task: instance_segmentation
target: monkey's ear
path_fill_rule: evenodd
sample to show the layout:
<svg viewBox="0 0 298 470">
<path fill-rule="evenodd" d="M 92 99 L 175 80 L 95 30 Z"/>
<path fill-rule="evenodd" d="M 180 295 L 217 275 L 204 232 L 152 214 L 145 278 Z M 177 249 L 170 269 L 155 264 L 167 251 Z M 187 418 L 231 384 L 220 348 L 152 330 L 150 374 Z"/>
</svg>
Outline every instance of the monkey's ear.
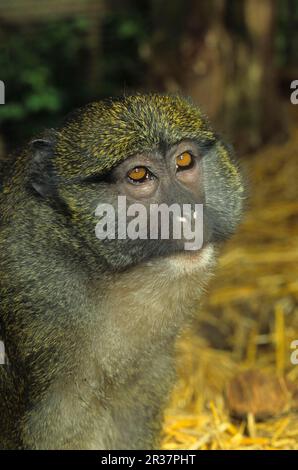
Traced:
<svg viewBox="0 0 298 470">
<path fill-rule="evenodd" d="M 52 159 L 54 152 L 54 142 L 50 139 L 42 138 L 33 140 L 30 144 L 31 154 L 30 177 L 30 184 L 35 191 L 40 195 L 44 197 L 52 196 L 55 191 L 55 187 L 53 175 L 52 163 Z"/>
</svg>

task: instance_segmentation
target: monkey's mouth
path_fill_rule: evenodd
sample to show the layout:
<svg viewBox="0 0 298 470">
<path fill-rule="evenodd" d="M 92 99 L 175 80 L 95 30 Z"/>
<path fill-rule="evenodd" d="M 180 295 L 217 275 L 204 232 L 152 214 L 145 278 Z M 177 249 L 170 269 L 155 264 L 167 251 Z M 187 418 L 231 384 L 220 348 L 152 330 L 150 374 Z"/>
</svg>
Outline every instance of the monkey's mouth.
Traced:
<svg viewBox="0 0 298 470">
<path fill-rule="evenodd" d="M 178 253 L 171 254 L 167 257 L 171 264 L 178 268 L 188 269 L 204 269 L 209 267 L 214 264 L 215 254 L 215 249 L 213 243 L 208 243 L 200 249 L 196 250 L 185 250 Z"/>
</svg>

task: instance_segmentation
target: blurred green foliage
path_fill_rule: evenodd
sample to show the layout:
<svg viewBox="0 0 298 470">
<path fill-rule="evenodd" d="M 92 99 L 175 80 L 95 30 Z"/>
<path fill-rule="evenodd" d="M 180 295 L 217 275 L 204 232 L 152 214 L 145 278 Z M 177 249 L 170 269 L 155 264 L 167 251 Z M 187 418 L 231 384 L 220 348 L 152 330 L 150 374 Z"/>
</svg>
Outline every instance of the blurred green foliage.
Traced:
<svg viewBox="0 0 298 470">
<path fill-rule="evenodd" d="M 0 25 L 0 79 L 4 81 L 6 88 L 6 105 L 0 107 L 1 132 L 11 147 L 26 140 L 43 128 L 57 126 L 69 111 L 91 100 L 146 88 L 150 71 L 145 55 L 148 49 L 156 39 L 160 47 L 166 47 L 166 53 L 176 61 L 176 49 L 187 27 L 194 28 L 196 24 L 189 14 L 182 0 L 172 0 L 172 2 L 126 0 L 117 2 L 105 11 L 99 29 L 98 63 L 100 71 L 100 79 L 95 85 L 90 82 L 90 69 L 91 55 L 89 37 L 90 24 L 86 18 L 81 17 L 15 26 L 7 25 Z M 276 60 L 277 66 L 290 66 L 298 63 L 298 2 L 294 0 L 277 0 Z M 245 24 L 242 9 L 239 0 L 228 0 L 225 18 L 225 27 L 241 36 L 245 35 Z"/>
<path fill-rule="evenodd" d="M 86 75 L 86 32 L 88 28 L 87 20 L 79 18 L 68 21 L 52 21 L 47 24 L 35 25 L 31 28 L 24 26 L 16 31 L 2 27 L 0 31 L 0 62 L 1 78 L 4 82 L 6 87 L 6 105 L 0 107 L 0 121 L 6 135 L 13 136 L 13 141 L 19 141 L 27 138 L 40 127 L 53 125 L 59 116 L 72 107 L 73 103 L 81 104 L 88 95 L 88 81 Z M 23 125 L 18 125 L 21 120 Z"/>
<path fill-rule="evenodd" d="M 132 89 L 141 89 L 144 85 L 144 78 L 147 72 L 146 65 L 141 57 L 141 51 L 143 44 L 145 44 L 150 36 L 150 26 L 148 18 L 149 16 L 146 7 L 146 2 L 135 7 L 132 2 L 124 2 L 126 4 L 116 10 L 107 12 L 103 20 L 101 37 L 102 47 L 102 77 L 100 95 L 105 96 L 113 96 Z"/>
<path fill-rule="evenodd" d="M 6 89 L 6 105 L 0 107 L 0 117 L 1 129 L 11 147 L 26 140 L 46 127 L 56 127 L 69 111 L 92 100 L 121 93 L 125 90 L 142 86 L 145 71 L 145 67 L 140 58 L 139 49 L 142 43 L 147 38 L 146 22 L 143 9 L 131 4 L 130 8 L 119 8 L 114 12 L 107 12 L 101 25 L 100 38 L 100 55 L 98 59 L 100 67 L 100 81 L 95 88 L 90 85 L 90 57 L 91 53 L 88 32 L 89 24 L 87 19 L 82 17 L 30 24 L 14 27 L 0 26 L 0 78 L 4 81 Z"/>
<path fill-rule="evenodd" d="M 279 67 L 298 67 L 298 4 L 297 0 L 278 0 L 277 7 L 277 13 L 276 20 L 277 18 L 276 37 L 276 62 Z"/>
</svg>

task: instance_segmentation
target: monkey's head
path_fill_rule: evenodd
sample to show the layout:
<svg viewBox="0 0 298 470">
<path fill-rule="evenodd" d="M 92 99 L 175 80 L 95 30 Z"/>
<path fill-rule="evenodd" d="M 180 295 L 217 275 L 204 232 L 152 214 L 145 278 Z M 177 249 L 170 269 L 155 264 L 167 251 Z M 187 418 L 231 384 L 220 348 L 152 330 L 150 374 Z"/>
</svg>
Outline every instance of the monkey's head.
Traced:
<svg viewBox="0 0 298 470">
<path fill-rule="evenodd" d="M 229 149 L 213 131 L 199 109 L 188 100 L 177 96 L 150 94 L 130 96 L 114 100 L 93 103 L 75 113 L 61 129 L 33 142 L 28 181 L 40 203 L 48 205 L 66 217 L 68 228 L 74 236 L 78 235 L 98 257 L 99 261 L 106 264 L 112 270 L 118 270 L 159 257 L 174 256 L 178 253 L 189 255 L 185 245 L 188 240 L 182 227 L 190 221 L 189 229 L 194 227 L 195 204 L 203 204 L 203 248 L 221 242 L 231 235 L 241 218 L 243 202 L 243 185 L 241 176 Z M 157 235 L 150 236 L 150 224 L 151 208 L 162 204 L 169 208 L 175 203 L 181 210 L 180 214 L 170 211 L 169 237 L 164 236 L 160 215 L 158 220 Z M 174 236 L 173 231 L 175 216 L 182 224 L 181 237 Z M 184 205 L 188 206 L 190 212 L 183 213 Z M 102 236 L 105 228 L 107 232 L 107 238 Z M 95 234 L 99 226 L 100 238 Z M 131 222 L 129 235 L 126 230 Z M 198 252 L 202 247 L 193 246 Z M 106 224 L 98 226 L 104 219 Z"/>
</svg>

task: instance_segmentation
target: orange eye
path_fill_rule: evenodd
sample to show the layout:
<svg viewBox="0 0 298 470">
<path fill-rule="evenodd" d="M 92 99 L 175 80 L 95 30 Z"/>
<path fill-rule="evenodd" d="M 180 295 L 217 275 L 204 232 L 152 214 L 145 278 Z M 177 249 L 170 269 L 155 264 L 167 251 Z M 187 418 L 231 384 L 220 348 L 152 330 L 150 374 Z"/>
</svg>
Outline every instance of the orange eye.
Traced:
<svg viewBox="0 0 298 470">
<path fill-rule="evenodd" d="M 127 175 L 129 179 L 130 179 L 135 182 L 141 182 L 144 180 L 148 178 L 149 174 L 147 169 L 143 167 L 135 167 L 135 168 L 129 171 Z"/>
<path fill-rule="evenodd" d="M 193 162 L 193 159 L 190 153 L 189 152 L 185 152 L 180 155 L 176 157 L 176 166 L 179 168 L 186 168 L 191 166 Z"/>
</svg>

